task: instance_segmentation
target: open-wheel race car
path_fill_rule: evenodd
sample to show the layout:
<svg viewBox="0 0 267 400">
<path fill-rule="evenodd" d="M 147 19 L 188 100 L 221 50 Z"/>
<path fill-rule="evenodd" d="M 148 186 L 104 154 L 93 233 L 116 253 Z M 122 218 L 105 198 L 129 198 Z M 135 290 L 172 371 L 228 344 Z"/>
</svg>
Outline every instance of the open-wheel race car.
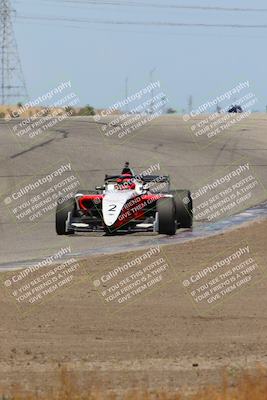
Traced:
<svg viewBox="0 0 267 400">
<path fill-rule="evenodd" d="M 56 231 L 58 235 L 64 235 L 73 234 L 76 232 L 95 232 L 102 231 L 108 234 L 114 234 L 117 232 L 156 232 L 160 234 L 174 235 L 177 228 L 191 228 L 193 219 L 192 212 L 193 205 L 191 195 L 189 190 L 170 190 L 170 176 L 140 175 L 135 175 L 130 172 L 117 175 L 106 175 L 104 185 L 97 187 L 93 190 L 80 191 L 75 194 L 74 197 L 66 200 L 59 199 L 56 211 Z"/>
</svg>

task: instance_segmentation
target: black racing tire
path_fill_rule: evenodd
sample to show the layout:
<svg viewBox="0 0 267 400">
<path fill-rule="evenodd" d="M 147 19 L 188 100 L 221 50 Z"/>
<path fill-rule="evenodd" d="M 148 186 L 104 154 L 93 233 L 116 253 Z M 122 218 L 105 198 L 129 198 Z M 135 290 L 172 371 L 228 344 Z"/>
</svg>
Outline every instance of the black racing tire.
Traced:
<svg viewBox="0 0 267 400">
<path fill-rule="evenodd" d="M 175 208 L 175 204 L 172 198 L 168 197 L 170 198 L 162 198 L 158 200 L 157 199 L 156 208 L 158 215 L 159 231 L 158 229 L 159 234 L 174 235 L 175 235 L 176 231 L 176 225 Z"/>
<path fill-rule="evenodd" d="M 189 190 L 174 190 L 169 193 L 172 194 L 174 198 L 175 205 L 176 211 L 176 215 L 177 227 L 180 228 L 192 228 L 193 222 L 193 202 L 191 196 L 191 194 Z"/>
<path fill-rule="evenodd" d="M 66 228 L 66 222 L 68 217 L 68 213 L 71 212 L 73 215 L 75 207 L 75 202 L 73 199 L 69 199 L 61 203 L 58 203 L 56 210 L 56 219 L 55 223 L 56 227 L 56 231 L 57 235 L 65 235 L 74 234 L 74 230 L 68 231 L 67 233 Z"/>
</svg>

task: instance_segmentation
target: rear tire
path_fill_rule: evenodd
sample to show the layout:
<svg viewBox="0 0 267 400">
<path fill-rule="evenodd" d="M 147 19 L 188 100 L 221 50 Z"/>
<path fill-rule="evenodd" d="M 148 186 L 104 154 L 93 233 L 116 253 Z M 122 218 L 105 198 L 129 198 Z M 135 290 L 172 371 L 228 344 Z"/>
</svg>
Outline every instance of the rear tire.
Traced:
<svg viewBox="0 0 267 400">
<path fill-rule="evenodd" d="M 175 206 L 176 210 L 176 219 L 178 227 L 179 228 L 191 228 L 193 224 L 193 211 L 192 213 L 193 205 L 190 191 L 186 190 L 175 190 L 170 192 L 174 197 Z"/>
<path fill-rule="evenodd" d="M 159 234 L 174 235 L 175 235 L 176 231 L 175 210 L 175 204 L 172 198 L 163 198 L 158 200 L 156 206 L 158 214 L 159 231 Z"/>
<path fill-rule="evenodd" d="M 74 200 L 73 199 L 69 199 L 60 204 L 57 205 L 56 212 L 56 231 L 58 235 L 66 235 L 73 234 L 75 230 L 67 231 L 66 230 L 66 222 L 68 218 L 68 214 L 70 211 L 72 215 L 73 214 L 75 206 Z"/>
</svg>

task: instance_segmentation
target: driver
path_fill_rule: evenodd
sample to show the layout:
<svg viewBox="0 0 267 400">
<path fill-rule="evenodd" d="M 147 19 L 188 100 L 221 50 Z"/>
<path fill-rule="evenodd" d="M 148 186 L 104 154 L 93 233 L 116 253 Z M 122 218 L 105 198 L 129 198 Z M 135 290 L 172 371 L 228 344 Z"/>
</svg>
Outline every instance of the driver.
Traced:
<svg viewBox="0 0 267 400">
<path fill-rule="evenodd" d="M 130 162 L 126 161 L 123 169 L 121 174 L 123 175 L 125 174 L 133 176 L 135 175 L 133 170 L 130 168 L 129 163 Z"/>
</svg>

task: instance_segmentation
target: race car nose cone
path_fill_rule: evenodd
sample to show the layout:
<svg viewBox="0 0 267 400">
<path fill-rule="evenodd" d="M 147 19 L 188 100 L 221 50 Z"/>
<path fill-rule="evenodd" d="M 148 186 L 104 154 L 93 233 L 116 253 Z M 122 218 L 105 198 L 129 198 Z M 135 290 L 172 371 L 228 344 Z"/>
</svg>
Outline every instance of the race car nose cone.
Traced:
<svg viewBox="0 0 267 400">
<path fill-rule="evenodd" d="M 104 222 L 106 226 L 112 226 L 117 220 L 126 202 L 130 199 L 135 195 L 135 191 L 122 191 L 118 192 L 114 191 L 106 193 L 103 199 L 102 204 L 102 209 Z"/>
</svg>

